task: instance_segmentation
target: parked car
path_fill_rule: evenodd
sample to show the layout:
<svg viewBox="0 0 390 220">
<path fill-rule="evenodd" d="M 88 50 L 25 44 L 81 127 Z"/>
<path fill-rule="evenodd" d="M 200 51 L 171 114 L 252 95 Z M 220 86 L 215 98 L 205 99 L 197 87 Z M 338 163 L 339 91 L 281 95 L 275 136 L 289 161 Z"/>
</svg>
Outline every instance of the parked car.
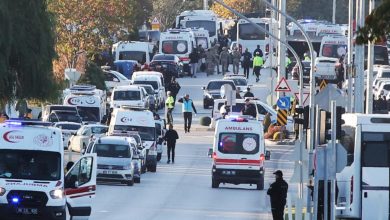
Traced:
<svg viewBox="0 0 390 220">
<path fill-rule="evenodd" d="M 203 97 L 203 107 L 206 109 L 213 105 L 215 99 L 222 99 L 220 91 L 222 86 L 226 84 L 228 84 L 232 86 L 233 90 L 236 90 L 236 87 L 233 81 L 231 80 L 210 80 L 207 86 L 203 87 L 202 88 L 204 92 Z"/>
<path fill-rule="evenodd" d="M 64 149 L 67 149 L 70 141 L 69 141 L 71 136 L 74 135 L 75 135 L 82 125 L 80 123 L 70 122 L 58 122 L 54 124 L 54 127 L 57 127 L 61 129 L 63 137 L 63 141 Z"/>
<path fill-rule="evenodd" d="M 131 84 L 131 80 L 127 79 L 124 75 L 119 72 L 111 70 L 106 70 L 102 72 L 104 72 L 105 80 L 105 84 L 108 90 L 110 91 L 114 88 L 118 86 L 124 86 L 129 85 Z"/>
<path fill-rule="evenodd" d="M 164 54 L 158 54 L 153 57 L 153 58 L 150 65 L 151 70 L 156 71 L 162 72 L 164 75 L 167 74 L 171 74 L 171 76 L 175 76 L 177 78 L 181 75 L 183 74 L 183 64 L 181 60 L 176 55 Z"/>
<path fill-rule="evenodd" d="M 98 137 L 103 136 L 108 130 L 108 126 L 96 124 L 88 124 L 90 125 L 85 125 L 80 128 L 77 132 L 76 135 L 71 136 L 69 143 L 68 150 L 71 151 L 80 152 L 87 147 L 91 137 L 91 136 Z"/>
<path fill-rule="evenodd" d="M 157 111 L 158 109 L 158 104 L 157 100 L 158 100 L 157 94 L 155 94 L 155 91 L 151 85 L 145 84 L 138 84 L 138 86 L 143 87 L 148 95 L 146 99 L 146 107 L 151 111 Z"/>
<path fill-rule="evenodd" d="M 250 85 L 248 85 L 248 81 L 245 75 L 241 74 L 226 74 L 223 79 L 226 80 L 232 80 L 237 88 L 240 90 L 240 93 L 244 93 L 249 86 L 250 88 Z"/>
<path fill-rule="evenodd" d="M 52 110 L 48 118 L 48 121 L 53 123 L 58 122 L 69 122 L 82 123 L 82 119 L 80 115 L 78 115 L 78 113 L 74 111 L 64 110 Z"/>
</svg>

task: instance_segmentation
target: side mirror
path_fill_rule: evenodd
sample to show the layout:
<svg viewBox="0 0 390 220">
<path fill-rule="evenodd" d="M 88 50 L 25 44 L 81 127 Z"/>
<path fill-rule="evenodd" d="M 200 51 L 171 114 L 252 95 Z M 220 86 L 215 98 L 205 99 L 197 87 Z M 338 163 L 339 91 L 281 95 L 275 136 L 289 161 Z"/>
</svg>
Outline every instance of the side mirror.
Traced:
<svg viewBox="0 0 390 220">
<path fill-rule="evenodd" d="M 82 148 L 80 153 L 83 155 L 86 153 L 86 149 Z"/>
<path fill-rule="evenodd" d="M 208 149 L 208 155 L 207 153 L 208 157 L 210 157 L 211 158 L 213 153 L 213 149 L 211 148 Z"/>
<path fill-rule="evenodd" d="M 207 88 L 204 86 L 203 85 L 202 90 L 205 90 Z"/>
<path fill-rule="evenodd" d="M 265 160 L 270 160 L 271 154 L 271 152 L 267 150 L 265 153 Z"/>
</svg>

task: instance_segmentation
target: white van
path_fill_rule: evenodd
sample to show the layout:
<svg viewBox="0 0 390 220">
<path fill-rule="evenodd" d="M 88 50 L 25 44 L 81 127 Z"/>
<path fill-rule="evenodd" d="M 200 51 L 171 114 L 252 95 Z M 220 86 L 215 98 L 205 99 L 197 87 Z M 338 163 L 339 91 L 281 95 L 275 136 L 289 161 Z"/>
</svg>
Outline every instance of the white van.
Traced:
<svg viewBox="0 0 390 220">
<path fill-rule="evenodd" d="M 132 108 L 127 106 L 123 106 L 120 108 L 114 109 L 112 114 L 108 132 L 109 135 L 120 132 L 138 132 L 142 140 L 144 148 L 146 148 L 146 168 L 152 172 L 156 172 L 157 164 L 157 142 L 155 123 L 154 117 L 152 112 L 138 108 Z"/>
<path fill-rule="evenodd" d="M 152 86 L 155 91 L 155 93 L 157 96 L 157 101 L 158 105 L 160 108 L 164 108 L 165 104 L 166 95 L 165 88 L 162 83 L 160 76 L 155 75 L 151 74 L 152 75 L 142 75 L 134 76 L 132 81 L 133 85 L 146 84 L 148 84 Z"/>
<path fill-rule="evenodd" d="M 106 113 L 106 93 L 103 91 L 98 89 L 94 86 L 88 85 L 77 85 L 63 91 L 64 98 L 63 105 L 72 106 L 77 107 L 78 112 L 81 117 L 83 122 L 92 123 L 99 123 L 102 121 L 103 117 Z"/>
<path fill-rule="evenodd" d="M 111 96 L 111 100 L 110 107 L 113 108 L 118 108 L 123 105 L 137 107 L 146 108 L 146 100 L 148 95 L 147 94 L 144 88 L 139 86 L 133 85 L 130 85 L 126 86 L 118 86 L 114 88 L 112 93 Z"/>
<path fill-rule="evenodd" d="M 189 55 L 196 46 L 195 36 L 191 29 L 170 29 L 166 32 L 161 33 L 160 37 L 159 54 L 170 54 L 178 56 L 183 63 L 184 64 L 183 68 L 185 72 L 189 72 L 189 64 L 190 60 Z"/>
<path fill-rule="evenodd" d="M 81 157 L 73 166 L 65 176 L 64 171 L 64 155 L 62 135 L 60 129 L 53 127 L 46 127 L 48 123 L 33 121 L 24 121 L 10 120 L 0 126 L 0 213 L 1 219 L 8 217 L 14 219 L 25 219 L 66 220 L 66 206 L 71 216 L 91 216 L 92 201 L 95 195 L 96 185 L 96 154 Z"/>
<path fill-rule="evenodd" d="M 340 142 L 347 151 L 347 164 L 340 172 L 336 174 L 337 184 L 339 190 L 336 208 L 336 217 L 340 219 L 389 219 L 389 204 L 390 190 L 389 192 L 390 172 L 390 116 L 385 114 L 355 114 L 343 114 L 342 117 L 345 123 L 341 128 L 345 133 L 341 139 Z"/>
<path fill-rule="evenodd" d="M 128 41 L 121 41 L 112 45 L 112 52 L 114 57 L 114 61 L 121 60 L 134 60 L 138 62 L 139 64 L 144 65 L 144 68 L 147 68 L 151 61 L 153 57 L 153 49 L 154 45 L 153 44 L 148 42 Z"/>
<path fill-rule="evenodd" d="M 196 44 L 197 46 L 201 45 L 203 49 L 207 49 L 211 48 L 211 42 L 209 34 L 209 32 L 203 28 L 192 28 L 192 30 L 194 33 Z"/>
<path fill-rule="evenodd" d="M 263 126 L 255 120 L 252 120 L 239 117 L 223 119 L 217 121 L 212 152 L 212 188 L 218 188 L 220 183 L 227 183 L 240 184 L 244 183 L 251 184 L 256 184 L 258 190 L 264 190 L 264 177 L 265 171 L 264 164 L 265 158 L 269 159 L 269 152 L 266 152 L 264 139 Z"/>
</svg>

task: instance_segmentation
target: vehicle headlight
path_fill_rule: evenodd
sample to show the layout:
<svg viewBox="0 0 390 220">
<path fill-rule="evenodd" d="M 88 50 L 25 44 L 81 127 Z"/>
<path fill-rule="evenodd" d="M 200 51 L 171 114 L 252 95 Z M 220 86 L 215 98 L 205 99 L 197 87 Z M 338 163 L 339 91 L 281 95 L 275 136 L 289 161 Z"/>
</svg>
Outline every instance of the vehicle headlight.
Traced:
<svg viewBox="0 0 390 220">
<path fill-rule="evenodd" d="M 63 188 L 59 188 L 61 189 L 57 189 L 50 191 L 50 195 L 52 199 L 62 199 L 64 196 L 64 192 Z"/>
<path fill-rule="evenodd" d="M 125 170 L 129 170 L 132 169 L 132 164 L 128 164 L 130 165 L 123 166 L 124 171 Z"/>
<path fill-rule="evenodd" d="M 6 193 L 6 189 L 2 187 L 0 187 L 0 196 L 2 196 Z"/>
</svg>

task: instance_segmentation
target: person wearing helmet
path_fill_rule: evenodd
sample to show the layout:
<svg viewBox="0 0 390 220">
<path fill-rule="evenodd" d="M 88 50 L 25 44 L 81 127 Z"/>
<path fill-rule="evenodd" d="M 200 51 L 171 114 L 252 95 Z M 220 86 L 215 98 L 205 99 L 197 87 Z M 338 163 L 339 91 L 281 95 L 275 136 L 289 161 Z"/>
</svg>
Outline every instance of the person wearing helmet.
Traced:
<svg viewBox="0 0 390 220">
<path fill-rule="evenodd" d="M 288 189 L 288 185 L 286 181 L 283 178 L 283 174 L 281 170 L 278 170 L 273 173 L 275 176 L 275 182 L 271 184 L 267 192 L 267 193 L 270 197 L 271 203 L 271 207 L 273 219 L 276 220 L 284 219 L 284 208 L 285 208 Z"/>
<path fill-rule="evenodd" d="M 256 52 L 255 56 L 253 60 L 253 70 L 256 76 L 256 82 L 260 81 L 259 80 L 260 72 L 262 67 L 264 63 L 263 58 L 261 57 L 259 52 Z"/>
</svg>

